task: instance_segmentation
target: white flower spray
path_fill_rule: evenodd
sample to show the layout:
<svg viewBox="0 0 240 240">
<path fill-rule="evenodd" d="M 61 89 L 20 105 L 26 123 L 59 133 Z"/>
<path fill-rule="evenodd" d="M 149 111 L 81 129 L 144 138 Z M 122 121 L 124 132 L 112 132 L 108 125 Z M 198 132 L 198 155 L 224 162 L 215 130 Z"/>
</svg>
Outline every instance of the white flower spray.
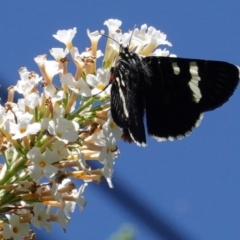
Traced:
<svg viewBox="0 0 240 240">
<path fill-rule="evenodd" d="M 91 42 L 91 47 L 87 48 L 85 52 L 79 53 L 78 48 L 73 45 L 73 39 L 77 31 L 76 28 L 58 31 L 53 37 L 65 44 L 66 49 L 56 48 L 51 48 L 50 53 L 55 60 L 47 60 L 46 55 L 38 56 L 34 59 L 40 70 L 41 76 L 34 72 L 28 70 L 24 67 L 19 70 L 20 79 L 15 86 L 8 88 L 8 100 L 4 106 L 0 106 L 0 148 L 4 161 L 0 168 L 0 236 L 6 239 L 10 238 L 17 239 L 34 239 L 34 234 L 30 228 L 31 225 L 51 231 L 52 227 L 51 222 L 58 222 L 64 230 L 70 220 L 70 212 L 73 212 L 77 203 L 82 212 L 86 202 L 83 194 L 85 189 L 90 182 L 98 183 L 105 177 L 110 187 L 113 187 L 112 179 L 114 163 L 119 153 L 116 141 L 121 138 L 122 132 L 113 121 L 110 112 L 110 86 L 105 89 L 110 79 L 110 70 L 117 60 L 118 56 L 119 43 L 128 45 L 131 37 L 130 48 L 142 56 L 157 55 L 166 56 L 170 54 L 167 50 L 155 49 L 160 44 L 171 45 L 166 39 L 166 35 L 152 27 L 148 28 L 146 24 L 142 25 L 140 29 L 136 28 L 134 32 L 123 33 L 120 29 L 121 21 L 110 19 L 103 24 L 108 27 L 109 35 L 104 55 L 98 48 L 98 42 L 102 35 L 97 31 L 91 32 L 87 29 L 87 34 Z M 69 56 L 76 67 L 75 73 L 69 73 L 68 66 L 70 61 Z M 102 168 L 93 169 L 90 162 L 96 160 L 102 164 Z M 14 103 L 14 92 L 20 93 L 23 97 Z M 97 68 L 99 59 L 103 56 L 102 68 Z M 80 182 L 80 187 L 76 188 L 76 179 Z"/>
</svg>

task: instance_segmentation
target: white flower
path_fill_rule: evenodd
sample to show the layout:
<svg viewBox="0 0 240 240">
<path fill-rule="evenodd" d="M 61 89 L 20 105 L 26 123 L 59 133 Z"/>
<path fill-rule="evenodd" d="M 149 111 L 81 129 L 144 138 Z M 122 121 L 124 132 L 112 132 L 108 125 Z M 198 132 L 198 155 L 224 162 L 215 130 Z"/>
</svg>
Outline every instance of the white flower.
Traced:
<svg viewBox="0 0 240 240">
<path fill-rule="evenodd" d="M 58 184 L 55 183 L 57 182 L 53 182 L 51 189 L 50 188 L 51 195 L 54 199 L 55 200 L 59 202 L 62 200 L 62 196 L 60 192 L 58 190 L 58 186 L 59 188 Z"/>
<path fill-rule="evenodd" d="M 87 52 L 82 52 L 79 57 L 81 57 L 81 59 L 92 57 L 92 51 L 85 51 Z M 98 58 L 104 55 L 101 50 L 97 50 L 96 55 L 95 57 Z"/>
<path fill-rule="evenodd" d="M 95 88 L 92 89 L 92 95 L 98 94 L 103 97 L 106 96 L 110 95 L 110 87 L 106 88 L 105 91 L 101 92 L 109 83 L 110 77 L 110 70 L 108 69 L 99 69 L 101 68 L 97 69 L 97 73 L 96 76 L 91 74 L 89 74 L 86 76 L 86 80 L 89 85 Z"/>
<path fill-rule="evenodd" d="M 76 152 L 78 157 L 76 158 L 78 158 L 77 162 L 79 166 L 81 169 L 82 170 L 85 172 L 90 174 L 90 171 L 87 169 L 86 164 L 85 158 L 84 155 L 80 150 L 81 149 L 76 149 L 78 148 L 74 149 Z"/>
<path fill-rule="evenodd" d="M 72 47 L 72 49 L 70 51 L 71 56 L 74 61 L 75 61 L 79 64 L 84 64 L 83 61 L 82 57 L 80 55 L 77 47 Z"/>
<path fill-rule="evenodd" d="M 132 42 L 136 41 L 135 44 L 136 45 L 138 46 L 136 50 L 137 53 L 140 54 L 148 56 L 157 46 L 161 44 L 171 46 L 171 43 L 166 40 L 166 34 L 158 30 L 151 26 L 149 27 L 145 24 L 143 25 L 142 25 L 140 31 L 138 28 L 134 30 L 133 40 Z"/>
<path fill-rule="evenodd" d="M 68 225 L 70 220 L 64 213 L 63 211 L 65 207 L 64 203 L 63 206 L 59 209 L 54 217 L 56 222 L 58 222 L 60 226 L 64 228 L 64 227 Z"/>
<path fill-rule="evenodd" d="M 5 112 L 5 108 L 4 107 L 0 105 L 0 129 L 5 123 L 5 122 L 7 119 Z"/>
<path fill-rule="evenodd" d="M 21 68 L 19 71 L 20 76 L 21 80 L 19 80 L 14 88 L 15 90 L 16 91 L 21 94 L 26 95 L 31 92 L 34 87 L 42 80 L 42 77 L 39 77 L 39 75 L 35 73 L 27 71 L 27 69 L 25 68 Z"/>
<path fill-rule="evenodd" d="M 94 42 L 98 42 L 102 35 L 98 32 L 100 31 L 89 32 L 91 31 L 88 29 L 87 30 L 87 34 L 91 41 L 92 42 L 93 41 Z"/>
<path fill-rule="evenodd" d="M 116 43 L 122 43 L 122 35 L 123 34 L 119 33 L 119 27 L 120 27 L 122 23 L 120 20 L 116 19 L 110 19 L 104 22 L 104 23 L 108 28 L 108 34 L 111 38 L 108 38 L 106 46 L 104 58 L 103 63 L 103 67 L 105 68 L 109 68 L 112 64 L 115 57 L 119 49 L 119 44 Z M 112 40 L 112 38 L 115 39 L 115 41 Z"/>
<path fill-rule="evenodd" d="M 29 224 L 27 223 L 21 223 L 20 221 L 20 217 L 16 215 L 12 214 L 13 215 L 6 214 L 7 219 L 8 217 L 9 224 L 5 223 L 3 225 L 3 230 L 2 234 L 5 240 L 6 239 L 12 238 L 15 240 L 22 240 L 23 238 L 23 236 L 28 236 L 29 234 Z"/>
<path fill-rule="evenodd" d="M 57 33 L 52 36 L 57 39 L 59 41 L 65 44 L 68 49 L 70 50 L 72 47 L 72 40 L 74 37 L 77 31 L 76 27 L 72 28 L 74 29 L 65 30 L 61 30 L 57 31 Z"/>
<path fill-rule="evenodd" d="M 34 92 L 33 92 L 29 94 L 25 97 L 25 105 L 32 109 L 33 109 L 38 106 L 40 102 L 40 98 L 38 93 Z"/>
<path fill-rule="evenodd" d="M 65 110 L 64 106 L 60 105 L 61 106 L 55 106 L 53 110 L 53 119 L 56 119 L 58 117 L 64 117 L 65 111 Z M 72 107 L 70 112 L 72 112 L 74 109 L 75 103 Z"/>
<path fill-rule="evenodd" d="M 18 191 L 28 192 L 30 187 L 34 186 L 33 185 L 33 182 L 31 182 L 27 180 L 23 181 L 18 181 L 20 182 L 16 185 L 18 185 L 17 190 L 18 188 Z"/>
<path fill-rule="evenodd" d="M 27 112 L 23 114 L 18 116 L 17 121 L 18 123 L 7 122 L 5 123 L 5 127 L 7 131 L 14 135 L 13 138 L 14 139 L 20 139 L 26 136 L 33 134 L 35 134 L 40 131 L 41 127 L 41 124 L 39 123 L 30 123 L 32 118 L 33 118 L 33 115 L 32 115 Z"/>
<path fill-rule="evenodd" d="M 56 137 L 58 140 L 63 142 L 66 144 L 69 142 L 73 142 L 77 140 L 78 138 L 78 132 L 79 126 L 76 121 L 71 121 L 61 117 L 58 117 L 54 120 L 50 120 L 49 123 L 47 130 L 48 128 L 49 133 Z"/>
<path fill-rule="evenodd" d="M 89 31 L 89 29 L 87 29 L 87 34 L 90 39 L 91 43 L 91 53 L 92 57 L 97 57 L 98 54 L 97 51 L 98 42 L 101 37 L 100 33 L 98 31 L 92 32 Z"/>
<path fill-rule="evenodd" d="M 106 21 L 105 20 L 104 25 L 106 25 L 108 27 L 109 35 L 110 35 L 114 33 L 118 30 L 122 23 L 120 20 L 116 19 L 110 19 Z"/>
<path fill-rule="evenodd" d="M 91 96 L 91 91 L 89 87 L 83 79 L 81 78 L 77 80 L 75 80 L 71 73 L 67 73 L 62 76 L 60 80 L 61 80 L 62 83 L 68 85 L 71 90 L 80 95 L 88 97 L 89 96 Z"/>
<path fill-rule="evenodd" d="M 75 194 L 73 194 L 74 197 L 77 204 L 79 205 L 80 210 L 81 212 L 86 204 L 86 201 L 82 195 L 85 189 L 88 184 L 86 183 L 84 183 Z"/>
<path fill-rule="evenodd" d="M 146 43 L 149 44 L 151 43 L 157 46 L 158 45 L 160 44 L 165 45 L 171 46 L 171 43 L 166 40 L 166 34 L 165 34 L 159 30 L 157 30 L 153 27 L 152 26 L 148 27 L 147 26 L 146 24 L 143 24 L 140 30 L 136 29 L 134 36 L 134 37 L 138 37 Z"/>
<path fill-rule="evenodd" d="M 106 135 L 109 136 L 113 135 L 116 140 L 122 139 L 121 138 L 121 137 L 123 133 L 121 128 L 119 128 L 113 120 L 111 114 L 110 110 L 109 112 L 108 110 L 108 119 L 105 123 L 104 125 L 103 123 L 103 128 L 106 132 Z"/>
<path fill-rule="evenodd" d="M 118 149 L 116 145 L 116 141 L 114 138 L 112 139 L 106 136 L 105 134 L 108 134 L 104 131 L 98 136 L 101 137 L 101 143 L 103 147 L 99 155 L 99 161 L 104 164 L 104 167 L 102 171 L 103 175 L 106 179 L 108 183 L 110 188 L 113 188 L 113 185 L 111 181 L 112 176 L 113 172 L 113 168 L 114 160 L 116 157 L 118 153 Z"/>
<path fill-rule="evenodd" d="M 76 202 L 74 201 L 72 201 L 72 197 L 73 193 L 76 193 L 77 191 L 78 190 L 74 189 L 70 192 L 66 192 L 62 193 L 63 199 L 66 195 L 67 199 L 69 196 L 71 199 L 70 201 L 66 200 L 64 200 L 64 207 L 63 209 L 65 214 L 68 218 L 70 217 L 69 212 L 74 212 L 75 206 L 76 206 Z M 61 189 L 59 190 L 66 188 L 71 187 L 72 183 L 73 184 L 69 178 L 65 178 L 59 185 L 58 183 L 58 189 Z"/>
<path fill-rule="evenodd" d="M 104 137 L 102 134 L 100 141 L 101 139 L 101 144 L 103 147 L 100 153 L 99 157 L 99 161 L 103 163 L 104 162 L 106 161 L 107 162 L 109 167 L 112 168 L 113 164 L 113 160 L 115 159 L 118 149 L 116 144 L 116 140 L 114 138 L 110 138 L 106 136 Z"/>
<path fill-rule="evenodd" d="M 104 167 L 102 169 L 102 174 L 105 178 L 110 188 L 114 188 L 114 186 L 111 180 L 112 178 L 113 172 L 113 168 L 110 168 L 107 162 L 106 161 L 102 162 L 104 163 Z"/>
<path fill-rule="evenodd" d="M 47 98 L 55 96 L 57 94 L 57 90 L 55 86 L 51 83 L 52 84 L 46 84 L 48 85 L 44 86 L 43 91 L 44 89 L 44 93 Z"/>
<path fill-rule="evenodd" d="M 70 214 L 68 213 L 72 212 L 70 213 L 74 212 L 76 206 L 76 202 L 72 201 L 65 201 L 64 214 L 65 212 L 66 217 L 70 218 Z M 73 190 L 73 191 L 74 192 L 76 189 Z"/>
<path fill-rule="evenodd" d="M 36 228 L 41 229 L 41 227 L 45 228 L 46 231 L 50 232 L 52 230 L 52 226 L 51 225 L 47 220 L 48 220 L 50 216 L 49 212 L 46 208 L 42 208 L 42 205 L 39 203 L 34 203 L 33 212 L 34 212 L 34 216 L 31 220 L 31 222 Z"/>
<path fill-rule="evenodd" d="M 163 49 L 164 50 L 160 49 L 158 49 L 154 50 L 151 54 L 148 55 L 151 56 L 165 56 L 163 57 L 169 56 L 169 50 Z"/>
<path fill-rule="evenodd" d="M 50 151 L 47 147 L 46 151 L 43 153 L 41 153 L 40 149 L 36 147 L 33 147 L 27 154 L 28 159 L 32 161 L 33 163 L 33 165 L 28 166 L 31 176 L 35 181 L 38 181 L 42 176 L 42 174 L 47 177 L 51 178 L 52 177 L 58 172 L 58 168 L 55 167 L 51 165 L 51 164 L 60 160 L 58 154 L 55 152 Z"/>
<path fill-rule="evenodd" d="M 44 80 L 46 81 L 47 79 L 52 80 L 55 75 L 59 73 L 60 70 L 59 66 L 59 62 L 58 62 L 54 60 L 48 60 L 46 59 L 46 55 L 40 55 L 34 58 L 34 59 L 38 66 L 39 66 L 40 70 L 42 70 L 42 74 L 43 74 L 48 78 Z"/>
<path fill-rule="evenodd" d="M 60 90 L 56 92 L 57 93 L 51 96 L 52 102 L 54 104 L 56 102 L 66 98 L 66 96 L 63 90 Z"/>
<path fill-rule="evenodd" d="M 66 57 L 66 56 L 69 52 L 68 49 L 65 49 L 65 50 L 62 48 L 54 48 L 50 49 L 50 54 L 54 57 L 57 62 L 58 62 L 62 59 Z"/>
<path fill-rule="evenodd" d="M 59 142 L 58 140 L 54 142 L 52 146 L 52 151 L 56 152 L 59 156 L 62 159 L 67 158 L 65 157 L 69 156 L 69 151 L 67 147 L 66 148 L 64 142 L 60 141 Z"/>
</svg>

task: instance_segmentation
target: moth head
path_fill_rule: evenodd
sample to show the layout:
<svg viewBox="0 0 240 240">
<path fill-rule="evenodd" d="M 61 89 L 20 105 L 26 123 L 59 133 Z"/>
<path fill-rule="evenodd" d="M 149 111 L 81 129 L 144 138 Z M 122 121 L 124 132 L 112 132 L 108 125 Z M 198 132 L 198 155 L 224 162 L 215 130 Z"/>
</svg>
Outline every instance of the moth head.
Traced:
<svg viewBox="0 0 240 240">
<path fill-rule="evenodd" d="M 119 50 L 119 56 L 122 58 L 126 58 L 124 57 L 128 58 L 130 54 L 129 47 L 130 46 L 123 46 L 121 43 Z"/>
</svg>

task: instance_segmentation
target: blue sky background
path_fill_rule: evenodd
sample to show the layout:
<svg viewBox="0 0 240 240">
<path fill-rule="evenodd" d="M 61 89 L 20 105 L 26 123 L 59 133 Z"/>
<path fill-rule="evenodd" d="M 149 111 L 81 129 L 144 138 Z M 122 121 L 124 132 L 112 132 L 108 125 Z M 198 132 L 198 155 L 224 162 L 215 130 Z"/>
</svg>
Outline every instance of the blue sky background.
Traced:
<svg viewBox="0 0 240 240">
<path fill-rule="evenodd" d="M 159 143 L 152 139 L 148 139 L 148 147 L 140 148 L 132 144 L 118 143 L 121 153 L 116 162 L 113 180 L 115 186 L 114 190 L 107 188 L 105 181 L 99 186 L 90 183 L 84 194 L 88 202 L 82 214 L 75 213 L 65 235 L 58 226 L 54 226 L 54 231 L 47 235 L 43 231 L 38 235 L 40 240 L 48 235 L 48 239 L 106 239 L 123 225 L 128 223 L 137 229 L 137 240 L 156 239 L 167 239 L 166 236 L 173 228 L 177 233 L 172 235 L 184 239 L 200 239 L 209 240 L 240 239 L 240 141 L 239 137 L 240 129 L 240 89 L 238 89 L 228 103 L 221 108 L 206 114 L 200 127 L 193 132 L 191 136 L 180 141 Z M 101 1 L 56 0 L 26 1 L 0 1 L 0 82 L 3 89 L 19 80 L 18 69 L 24 65 L 30 70 L 39 71 L 33 59 L 36 55 L 47 53 L 50 59 L 49 49 L 53 47 L 64 47 L 51 36 L 58 30 L 77 27 L 77 35 L 74 40 L 75 45 L 82 51 L 90 45 L 86 32 L 87 27 L 92 31 L 104 29 L 103 22 L 110 18 L 116 18 L 123 21 L 122 29 L 126 31 L 142 24 L 147 23 L 166 33 L 169 41 L 173 44 L 171 51 L 181 57 L 222 60 L 240 65 L 240 0 L 206 0 L 196 1 L 188 0 L 178 1 L 174 0 L 122 1 L 105 0 Z M 105 45 L 105 38 L 100 41 Z"/>
</svg>

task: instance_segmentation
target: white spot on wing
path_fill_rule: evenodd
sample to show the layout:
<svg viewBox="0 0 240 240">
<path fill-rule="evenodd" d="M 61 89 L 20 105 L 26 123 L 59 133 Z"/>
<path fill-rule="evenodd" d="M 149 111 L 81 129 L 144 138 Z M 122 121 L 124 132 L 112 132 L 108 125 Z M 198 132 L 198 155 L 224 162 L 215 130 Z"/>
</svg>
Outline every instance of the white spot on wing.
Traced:
<svg viewBox="0 0 240 240">
<path fill-rule="evenodd" d="M 196 62 L 190 62 L 190 66 L 189 70 L 191 75 L 191 79 L 188 84 L 193 93 L 194 101 L 198 103 L 200 100 L 202 96 L 201 93 L 199 86 L 199 82 L 201 79 L 198 74 L 198 67 Z"/>
<path fill-rule="evenodd" d="M 121 83 L 125 88 L 125 82 L 121 79 L 123 79 L 121 72 L 119 72 L 120 77 L 121 81 Z M 119 81 L 119 78 L 118 79 Z"/>
<path fill-rule="evenodd" d="M 119 79 L 120 81 L 119 77 L 116 77 L 116 80 L 118 84 L 118 87 L 121 100 L 122 100 L 124 113 L 127 118 L 129 117 L 129 114 L 127 109 L 126 104 L 125 98 L 120 85 L 120 83 Z"/>
<path fill-rule="evenodd" d="M 173 70 L 175 75 L 178 75 L 180 73 L 180 69 L 177 64 L 178 63 L 174 62 L 172 64 Z"/>
<path fill-rule="evenodd" d="M 154 138 L 159 142 L 167 141 L 168 139 L 167 138 L 159 137 L 152 135 L 153 139 Z"/>
<path fill-rule="evenodd" d="M 199 118 L 195 124 L 194 128 L 198 127 L 200 124 L 204 116 L 204 115 L 205 114 L 201 113 Z M 193 130 L 193 129 L 192 128 L 192 130 Z"/>
<path fill-rule="evenodd" d="M 239 79 L 240 77 L 240 67 L 236 65 L 234 65 L 238 68 L 239 74 Z"/>
<path fill-rule="evenodd" d="M 141 147 L 146 147 L 147 145 L 147 144 L 143 142 L 141 143 L 135 140 L 132 134 L 128 128 L 128 131 L 131 137 L 136 144 L 137 145 Z"/>
</svg>

